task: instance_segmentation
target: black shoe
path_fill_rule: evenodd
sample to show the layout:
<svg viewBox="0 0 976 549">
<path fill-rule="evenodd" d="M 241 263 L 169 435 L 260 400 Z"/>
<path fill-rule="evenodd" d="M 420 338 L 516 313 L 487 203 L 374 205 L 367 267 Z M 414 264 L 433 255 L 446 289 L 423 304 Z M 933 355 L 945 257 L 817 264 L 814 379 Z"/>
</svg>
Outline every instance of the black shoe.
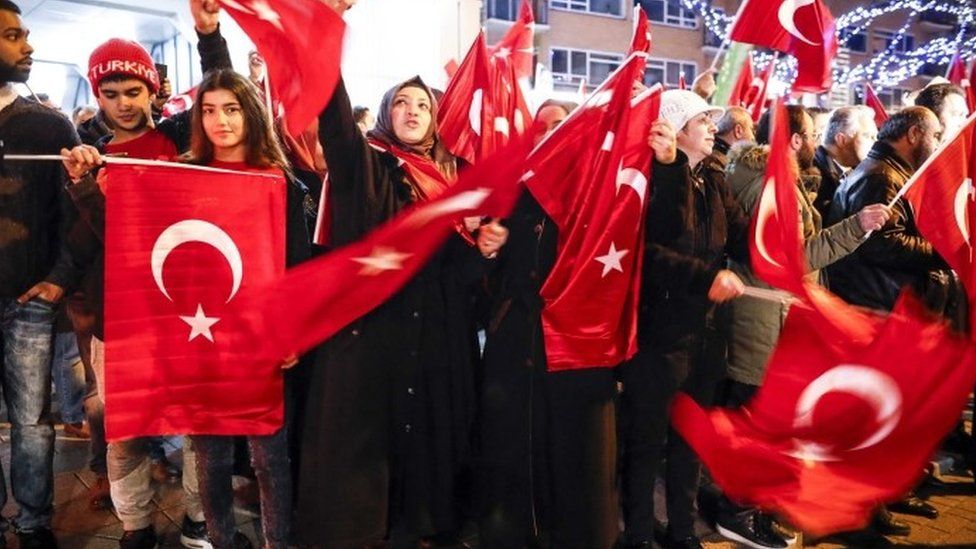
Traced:
<svg viewBox="0 0 976 549">
<path fill-rule="evenodd" d="M 720 515 L 716 524 L 716 529 L 723 537 L 755 549 L 785 549 L 789 544 L 777 533 L 772 529 L 772 520 L 767 516 L 753 510 L 733 515 Z"/>
<path fill-rule="evenodd" d="M 887 507 L 890 511 L 933 519 L 939 517 L 939 511 L 933 506 L 929 504 L 917 496 L 913 494 L 906 497 L 901 500 L 887 505 Z"/>
<path fill-rule="evenodd" d="M 214 549 L 207 534 L 206 524 L 205 521 L 196 522 L 192 520 L 185 514 L 181 525 L 180 542 L 183 547 L 190 549 Z"/>
<path fill-rule="evenodd" d="M 703 549 L 701 542 L 696 536 L 692 535 L 678 540 L 673 539 L 669 536 L 664 540 L 663 547 L 666 549 Z"/>
<path fill-rule="evenodd" d="M 119 542 L 120 549 L 155 549 L 158 544 L 158 538 L 152 526 L 150 526 L 139 530 L 125 531 Z"/>
<path fill-rule="evenodd" d="M 906 536 L 910 534 L 911 530 L 911 526 L 904 522 L 897 520 L 886 508 L 882 507 L 873 517 L 870 527 L 874 530 L 883 535 Z"/>
<path fill-rule="evenodd" d="M 253 549 L 253 545 L 246 535 L 239 531 L 234 533 L 233 541 L 233 545 L 234 549 Z"/>
<path fill-rule="evenodd" d="M 56 549 L 58 546 L 55 537 L 50 529 L 42 527 L 27 531 L 18 531 L 17 535 L 19 540 L 19 546 L 24 549 Z"/>
<path fill-rule="evenodd" d="M 892 542 L 873 529 L 868 528 L 863 530 L 835 534 L 823 539 L 815 540 L 817 542 L 836 543 L 846 547 L 867 548 L 882 548 L 895 546 Z"/>
</svg>

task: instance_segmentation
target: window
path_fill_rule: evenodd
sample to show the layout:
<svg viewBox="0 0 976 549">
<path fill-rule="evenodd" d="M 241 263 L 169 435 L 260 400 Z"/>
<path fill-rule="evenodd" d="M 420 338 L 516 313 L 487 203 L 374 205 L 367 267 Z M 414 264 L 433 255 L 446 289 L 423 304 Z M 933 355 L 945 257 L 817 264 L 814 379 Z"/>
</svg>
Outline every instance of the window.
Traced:
<svg viewBox="0 0 976 549">
<path fill-rule="evenodd" d="M 852 33 L 849 31 L 845 30 L 840 32 L 840 38 L 841 44 L 845 44 L 848 49 L 853 52 L 866 53 L 867 51 L 867 34 L 863 31 L 856 33 Z"/>
<path fill-rule="evenodd" d="M 550 6 L 555 9 L 569 10 L 595 14 L 611 15 L 619 17 L 623 15 L 623 4 L 622 0 L 550 0 Z"/>
<path fill-rule="evenodd" d="M 662 83 L 668 88 L 676 88 L 679 86 L 680 78 L 683 71 L 685 77 L 686 85 L 690 88 L 697 74 L 697 64 L 689 62 L 660 59 L 648 59 L 646 66 L 644 82 L 648 87 L 658 83 Z"/>
<path fill-rule="evenodd" d="M 697 14 L 692 10 L 684 9 L 680 4 L 679 0 L 639 0 L 639 3 L 647 14 L 650 21 L 673 26 L 693 29 L 698 28 Z"/>
<path fill-rule="evenodd" d="M 551 69 L 555 83 L 570 84 L 578 84 L 582 79 L 586 79 L 588 86 L 596 86 L 603 82 L 612 72 L 618 68 L 623 60 L 623 55 L 612 53 L 605 53 L 582 50 L 574 50 L 563 48 L 551 48 Z"/>
<path fill-rule="evenodd" d="M 878 47 L 874 52 L 878 53 L 885 50 L 895 42 L 896 33 L 888 31 L 876 30 L 875 37 L 878 42 Z M 914 50 L 915 46 L 915 41 L 914 36 L 906 33 L 894 45 L 892 51 L 896 53 L 905 53 Z"/>
<path fill-rule="evenodd" d="M 714 34 L 706 25 L 703 25 L 703 30 L 704 34 L 703 45 L 707 47 L 713 47 L 717 48 L 721 46 L 725 37 Z M 721 8 L 713 8 L 717 15 L 721 16 L 725 16 L 725 10 Z"/>
</svg>

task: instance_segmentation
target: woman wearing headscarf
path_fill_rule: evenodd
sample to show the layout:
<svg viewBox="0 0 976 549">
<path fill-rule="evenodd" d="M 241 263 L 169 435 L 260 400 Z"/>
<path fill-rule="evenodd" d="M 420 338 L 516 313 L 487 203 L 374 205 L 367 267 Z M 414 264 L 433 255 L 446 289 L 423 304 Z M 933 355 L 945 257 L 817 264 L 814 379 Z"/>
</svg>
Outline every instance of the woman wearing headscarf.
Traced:
<svg viewBox="0 0 976 549">
<path fill-rule="evenodd" d="M 453 539 L 460 523 L 456 479 L 467 453 L 473 414 L 473 381 L 474 339 L 466 313 L 468 290 L 503 243 L 508 231 L 494 223 L 472 233 L 459 219 L 457 231 L 409 283 L 380 307 L 354 322 L 322 345 L 312 374 L 301 460 L 297 523 L 300 543 L 315 547 L 344 548 L 381 546 L 410 547 Z M 434 199 L 455 183 L 457 164 L 437 138 L 435 97 L 418 76 L 388 90 L 377 113 L 376 127 L 365 138 L 356 124 L 343 82 L 319 118 L 319 135 L 330 171 L 328 184 L 329 246 L 335 248 L 356 241 L 413 203 Z"/>
</svg>

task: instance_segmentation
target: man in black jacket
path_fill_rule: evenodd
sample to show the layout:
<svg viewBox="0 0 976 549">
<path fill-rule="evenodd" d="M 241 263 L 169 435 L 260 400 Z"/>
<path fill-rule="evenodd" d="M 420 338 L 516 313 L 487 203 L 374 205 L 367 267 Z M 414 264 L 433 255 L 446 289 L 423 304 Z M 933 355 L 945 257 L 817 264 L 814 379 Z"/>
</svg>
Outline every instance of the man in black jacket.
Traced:
<svg viewBox="0 0 976 549">
<path fill-rule="evenodd" d="M 65 292 L 77 283 L 78 273 L 68 249 L 68 235 L 72 220 L 72 209 L 63 190 L 63 173 L 58 163 L 35 161 L 7 161 L 0 168 L 0 347 L 2 351 L 2 385 L 11 425 L 11 485 L 20 510 L 14 520 L 22 547 L 52 548 L 57 545 L 49 527 L 52 514 L 54 431 L 50 415 L 52 334 L 55 308 Z M 18 96 L 12 84 L 27 81 L 31 69 L 33 49 L 27 40 L 28 31 L 20 17 L 19 7 L 7 0 L 0 0 L 0 26 L 4 39 L 0 41 L 0 137 L 8 154 L 52 154 L 79 141 L 72 124 L 57 111 Z M 7 502 L 7 490 L 0 485 L 0 507 Z"/>
<path fill-rule="evenodd" d="M 842 178 L 865 159 L 877 136 L 877 128 L 872 110 L 862 105 L 837 108 L 830 116 L 823 142 L 817 149 L 814 158 L 814 164 L 821 176 L 820 185 L 813 205 L 823 218 L 827 216 L 830 204 Z"/>
</svg>

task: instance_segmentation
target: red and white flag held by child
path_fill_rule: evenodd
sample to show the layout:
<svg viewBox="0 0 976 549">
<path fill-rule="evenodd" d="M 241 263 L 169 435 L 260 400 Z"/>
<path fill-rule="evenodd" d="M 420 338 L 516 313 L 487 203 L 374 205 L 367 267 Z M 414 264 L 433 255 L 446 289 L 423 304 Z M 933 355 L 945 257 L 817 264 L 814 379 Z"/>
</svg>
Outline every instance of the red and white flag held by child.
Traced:
<svg viewBox="0 0 976 549">
<path fill-rule="evenodd" d="M 292 135 L 299 135 L 318 115 L 327 104 L 338 82 L 345 23 L 335 11 L 320 0 L 220 0 L 221 4 L 253 42 L 266 62 L 274 97 L 278 98 L 283 106 L 288 132 Z"/>
<path fill-rule="evenodd" d="M 247 336 L 233 306 L 285 271 L 285 180 L 279 175 L 205 171 L 191 166 L 138 166 L 111 164 L 106 168 L 105 313 L 105 386 L 107 439 L 118 440 L 147 435 L 190 434 L 269 435 L 281 427 L 283 418 L 283 389 L 280 365 L 261 362 L 256 355 L 258 340 Z"/>
</svg>

